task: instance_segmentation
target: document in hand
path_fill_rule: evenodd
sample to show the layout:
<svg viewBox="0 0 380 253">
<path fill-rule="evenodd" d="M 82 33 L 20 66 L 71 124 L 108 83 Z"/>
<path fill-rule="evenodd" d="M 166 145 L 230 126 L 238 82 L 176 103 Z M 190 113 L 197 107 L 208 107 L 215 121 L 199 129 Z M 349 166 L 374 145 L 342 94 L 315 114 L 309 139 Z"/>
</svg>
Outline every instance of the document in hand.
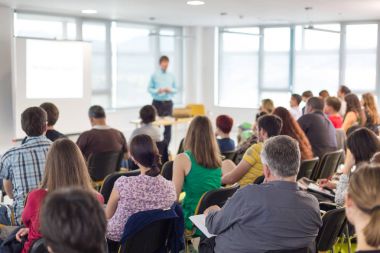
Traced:
<svg viewBox="0 0 380 253">
<path fill-rule="evenodd" d="M 215 236 L 217 235 L 210 234 L 205 224 L 206 218 L 207 217 L 203 214 L 199 215 L 197 215 L 189 217 L 189 218 L 196 227 L 208 238 L 210 238 Z"/>
</svg>

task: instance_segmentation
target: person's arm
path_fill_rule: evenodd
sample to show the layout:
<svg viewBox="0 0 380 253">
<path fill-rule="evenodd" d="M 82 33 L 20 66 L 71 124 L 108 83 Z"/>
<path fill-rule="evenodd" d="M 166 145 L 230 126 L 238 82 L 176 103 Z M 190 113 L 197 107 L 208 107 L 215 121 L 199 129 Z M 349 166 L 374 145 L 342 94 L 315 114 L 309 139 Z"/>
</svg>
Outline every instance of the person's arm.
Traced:
<svg viewBox="0 0 380 253">
<path fill-rule="evenodd" d="M 174 95 L 175 94 L 176 94 L 178 90 L 177 87 L 176 81 L 174 77 L 173 76 L 173 81 L 172 86 L 169 91 L 170 93 Z"/>
<path fill-rule="evenodd" d="M 120 201 L 120 196 L 118 190 L 114 188 L 111 193 L 110 198 L 107 204 L 105 212 L 106 213 L 106 217 L 107 219 L 111 219 L 115 213 L 118 205 L 119 199 Z"/>
<path fill-rule="evenodd" d="M 342 126 L 342 129 L 345 131 L 343 132 L 347 132 L 347 130 L 357 121 L 357 117 L 354 112 L 349 112 L 344 119 Z"/>
<path fill-rule="evenodd" d="M 188 172 L 190 171 L 191 167 L 191 163 L 189 159 L 186 154 L 182 153 L 177 156 L 174 161 L 173 168 L 173 178 L 172 180 L 175 186 L 177 197 L 178 200 L 182 191 L 183 187 L 184 180 L 187 173 Z"/>
<path fill-rule="evenodd" d="M 149 86 L 148 85 L 148 90 L 151 95 L 155 95 L 159 94 L 159 89 L 156 87 L 154 79 L 154 78 L 153 74 L 150 79 Z"/>
<path fill-rule="evenodd" d="M 3 187 L 5 192 L 9 197 L 9 198 L 13 199 L 14 198 L 13 193 L 13 185 L 11 181 L 7 179 L 3 179 Z"/>
<path fill-rule="evenodd" d="M 243 178 L 246 173 L 248 173 L 248 172 L 252 166 L 251 164 L 244 160 L 242 160 L 233 170 L 222 177 L 222 184 L 233 184 L 237 182 Z"/>
</svg>

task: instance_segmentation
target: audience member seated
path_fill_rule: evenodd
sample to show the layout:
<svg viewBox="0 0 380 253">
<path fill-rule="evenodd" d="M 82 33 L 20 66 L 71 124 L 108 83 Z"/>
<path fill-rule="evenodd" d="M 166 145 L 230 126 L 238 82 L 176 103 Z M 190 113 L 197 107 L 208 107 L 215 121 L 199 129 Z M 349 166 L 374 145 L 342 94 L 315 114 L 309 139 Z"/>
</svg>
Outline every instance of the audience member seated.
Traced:
<svg viewBox="0 0 380 253">
<path fill-rule="evenodd" d="M 351 127 L 355 125 L 364 126 L 365 126 L 366 122 L 366 119 L 365 114 L 361 106 L 359 98 L 354 94 L 351 93 L 346 96 L 345 99 L 347 109 L 346 110 L 346 114 L 345 114 L 343 123 L 342 128 L 345 132 Z"/>
<path fill-rule="evenodd" d="M 356 253 L 376 253 L 380 252 L 380 229 L 379 225 L 380 219 L 380 172 L 380 168 L 379 164 L 375 164 L 371 165 L 365 164 L 352 175 L 349 185 L 346 200 L 346 215 L 348 220 L 355 228 L 357 239 Z"/>
<path fill-rule="evenodd" d="M 365 126 L 373 131 L 378 135 L 379 135 L 379 131 L 380 119 L 378 112 L 377 107 L 374 96 L 372 93 L 366 93 L 362 95 L 362 103 L 366 117 L 366 122 Z"/>
<path fill-rule="evenodd" d="M 325 153 L 335 151 L 337 150 L 336 130 L 328 118 L 324 115 L 323 111 L 324 107 L 324 101 L 317 97 L 313 97 L 308 100 L 306 107 L 305 114 L 298 121 L 300 126 L 308 138 L 312 147 L 314 155 L 322 158 Z"/>
<path fill-rule="evenodd" d="M 52 103 L 47 102 L 40 105 L 40 107 L 46 111 L 47 115 L 47 126 L 46 137 L 53 142 L 58 139 L 60 138 L 64 138 L 65 137 L 63 134 L 53 128 L 58 120 L 59 116 L 59 111 L 57 107 L 57 106 Z"/>
<path fill-rule="evenodd" d="M 185 191 L 186 195 L 182 203 L 185 221 L 185 228 L 192 231 L 193 225 L 189 219 L 194 213 L 199 201 L 203 194 L 211 190 L 217 189 L 221 187 L 221 178 L 222 174 L 221 167 L 222 163 L 219 148 L 218 148 L 211 121 L 206 116 L 197 116 L 192 121 L 187 132 L 185 139 L 184 148 L 185 152 L 176 156 L 173 167 L 173 181 L 176 188 L 177 197 L 178 199 L 181 193 Z"/>
<path fill-rule="evenodd" d="M 106 123 L 106 115 L 104 109 L 100 106 L 96 105 L 89 108 L 89 117 L 92 127 L 92 129 L 85 132 L 80 135 L 77 141 L 77 144 L 81 150 L 84 156 L 87 160 L 91 154 L 96 154 L 104 152 L 118 151 L 126 153 L 127 151 L 127 145 L 126 140 L 122 132 L 119 131 L 110 127 Z"/>
<path fill-rule="evenodd" d="M 31 191 L 28 195 L 25 207 L 22 213 L 22 221 L 25 228 L 23 228 L 17 233 L 16 238 L 21 242 L 21 238 L 28 235 L 27 241 L 25 242 L 22 253 L 28 253 L 33 243 L 37 240 L 41 238 L 39 220 L 40 214 L 39 212 L 43 202 L 46 197 L 50 192 L 67 187 L 75 187 L 84 189 L 92 192 L 97 198 L 100 203 L 103 204 L 104 200 L 102 196 L 93 189 L 89 173 L 84 159 L 79 149 L 75 143 L 68 139 L 59 139 L 53 143 L 47 155 L 44 177 L 42 181 L 41 185 L 38 189 Z"/>
<path fill-rule="evenodd" d="M 322 90 L 319 92 L 319 96 L 320 98 L 325 100 L 326 99 L 329 97 L 330 97 L 330 95 L 328 91 L 326 90 Z"/>
<path fill-rule="evenodd" d="M 272 114 L 275 108 L 274 103 L 271 99 L 263 99 L 259 108 L 259 112 L 256 115 L 256 119 L 266 114 Z"/>
<path fill-rule="evenodd" d="M 30 191 L 38 187 L 41 181 L 44 171 L 47 152 L 52 142 L 46 138 L 45 134 L 47 127 L 47 114 L 41 107 L 32 107 L 25 110 L 21 116 L 21 123 L 23 131 L 27 134 L 27 138 L 23 144 L 19 147 L 12 148 L 2 156 L 0 164 L 0 176 L 3 180 L 3 187 L 7 195 L 14 200 L 13 208 L 14 208 L 16 224 L 20 224 L 21 218 L 21 214 L 23 210 L 26 196 Z"/>
<path fill-rule="evenodd" d="M 341 85 L 338 90 L 337 95 L 341 102 L 341 108 L 339 112 L 342 117 L 344 117 L 346 113 L 347 107 L 345 99 L 345 96 L 351 93 L 351 91 L 347 86 L 343 85 Z"/>
<path fill-rule="evenodd" d="M 343 118 L 339 113 L 341 106 L 341 101 L 336 97 L 328 97 L 325 101 L 324 113 L 326 114 L 333 125 L 336 129 L 340 129 L 342 126 L 343 122 Z"/>
<path fill-rule="evenodd" d="M 235 150 L 235 144 L 234 140 L 230 138 L 230 133 L 232 129 L 233 125 L 233 120 L 230 116 L 226 115 L 221 115 L 217 117 L 216 122 L 216 136 L 221 138 L 217 138 L 218 145 L 221 152 L 223 153 L 233 151 Z"/>
<path fill-rule="evenodd" d="M 235 193 L 221 209 L 217 206 L 212 206 L 205 211 L 206 216 L 206 226 L 211 234 L 215 234 L 215 252 L 266 252 L 270 250 L 289 250 L 309 247 L 312 248 L 322 223 L 320 213 L 319 204 L 316 198 L 298 188 L 296 180 L 300 165 L 300 152 L 297 141 L 287 136 L 279 136 L 268 139 L 265 143 L 261 155 L 263 163 L 265 182 L 260 185 L 249 185 Z"/>
<path fill-rule="evenodd" d="M 308 90 L 306 92 L 305 90 L 302 94 L 302 100 L 306 105 L 308 101 L 308 100 L 313 97 L 313 95 L 312 91 Z M 302 108 L 302 113 L 303 115 L 307 112 L 304 111 L 306 110 L 306 106 Z"/>
<path fill-rule="evenodd" d="M 339 205 L 343 206 L 344 202 L 344 199 L 348 185 L 349 179 L 351 172 L 363 162 L 369 162 L 374 155 L 376 153 L 380 151 L 380 141 L 374 133 L 370 130 L 366 128 L 361 128 L 357 130 L 350 134 L 347 140 L 347 148 L 348 148 L 342 173 L 339 178 L 339 181 L 337 185 L 333 182 L 327 179 L 320 180 L 319 184 L 322 187 L 326 187 L 332 189 L 336 189 L 335 202 Z"/>
<path fill-rule="evenodd" d="M 293 94 L 291 95 L 290 104 L 290 112 L 291 114 L 294 118 L 296 120 L 301 117 L 303 113 L 302 114 L 302 109 L 300 108 L 300 104 L 302 101 L 302 97 L 298 94 Z"/>
<path fill-rule="evenodd" d="M 79 189 L 64 189 L 52 193 L 48 195 L 43 205 L 41 212 L 41 232 L 50 253 L 106 253 L 105 240 L 106 220 L 103 208 L 92 192 Z"/>
<path fill-rule="evenodd" d="M 152 124 L 156 119 L 157 114 L 156 109 L 154 106 L 150 105 L 145 105 L 147 106 L 142 107 L 139 112 L 141 121 L 142 123 L 141 127 L 138 128 L 133 131 L 130 137 L 129 142 L 131 142 L 131 141 L 135 136 L 143 134 L 150 136 L 153 140 L 155 142 L 159 142 L 163 141 L 163 134 L 160 128 L 159 127 Z"/>
<path fill-rule="evenodd" d="M 243 187 L 254 182 L 255 179 L 263 174 L 262 162 L 261 161 L 260 154 L 262 150 L 263 144 L 268 138 L 279 135 L 281 131 L 282 127 L 282 120 L 278 116 L 272 115 L 265 115 L 260 117 L 258 121 L 257 128 L 259 143 L 252 145 L 246 152 L 242 160 L 237 166 L 230 160 L 226 160 L 223 164 L 223 173 L 222 184 L 233 184 L 238 182 L 242 188 Z"/>
<path fill-rule="evenodd" d="M 160 170 L 159 166 L 160 160 L 160 156 L 157 148 L 151 137 L 147 135 L 138 135 L 132 139 L 130 146 L 130 154 L 132 159 L 138 166 L 141 171 L 139 176 L 128 177 L 122 176 L 116 181 L 106 208 L 106 216 L 108 220 L 107 233 L 107 238 L 114 242 L 119 242 L 123 233 L 125 225 L 130 216 L 138 212 L 157 209 L 166 209 L 171 207 L 176 200 L 176 191 L 173 183 L 167 180 L 160 175 Z"/>
<path fill-rule="evenodd" d="M 308 139 L 296 120 L 294 119 L 286 108 L 282 107 L 278 107 L 274 110 L 273 114 L 279 116 L 281 119 L 283 123 L 282 128 L 280 135 L 286 135 L 291 137 L 298 141 L 301 153 L 301 160 L 308 160 L 313 158 L 313 155 L 312 148 Z"/>
</svg>

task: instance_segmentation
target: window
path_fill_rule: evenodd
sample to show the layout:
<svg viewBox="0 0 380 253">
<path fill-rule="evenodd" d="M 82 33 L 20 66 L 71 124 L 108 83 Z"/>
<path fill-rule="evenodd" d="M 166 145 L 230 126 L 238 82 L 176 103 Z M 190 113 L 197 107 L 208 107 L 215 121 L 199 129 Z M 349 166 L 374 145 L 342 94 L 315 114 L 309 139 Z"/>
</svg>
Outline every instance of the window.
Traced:
<svg viewBox="0 0 380 253">
<path fill-rule="evenodd" d="M 346 57 L 345 80 L 345 84 L 349 86 L 351 89 L 360 91 L 367 90 L 375 91 L 376 87 L 376 63 L 378 28 L 378 24 L 355 24 L 355 25 L 346 25 Z"/>
<path fill-rule="evenodd" d="M 301 93 L 306 90 L 311 90 L 315 93 L 318 93 L 320 89 L 329 87 L 328 88 L 331 93 L 335 93 L 339 83 L 339 59 L 340 37 L 340 24 L 331 24 L 329 25 L 315 25 L 313 29 L 306 29 L 306 27 L 300 26 L 296 26 L 295 43 L 295 77 L 293 90 L 297 93 Z"/>
<path fill-rule="evenodd" d="M 235 29 L 226 29 L 221 32 L 220 51 L 220 68 L 218 105 L 222 106 L 235 107 L 246 107 L 251 108 L 258 105 L 258 61 L 259 41 L 260 37 L 258 28 L 237 28 Z"/>
</svg>

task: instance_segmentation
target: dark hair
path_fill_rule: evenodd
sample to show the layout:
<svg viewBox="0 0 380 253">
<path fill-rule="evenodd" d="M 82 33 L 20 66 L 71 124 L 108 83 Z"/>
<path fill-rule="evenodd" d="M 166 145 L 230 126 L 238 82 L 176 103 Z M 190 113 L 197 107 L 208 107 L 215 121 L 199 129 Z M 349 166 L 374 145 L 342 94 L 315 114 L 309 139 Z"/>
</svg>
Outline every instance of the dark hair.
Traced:
<svg viewBox="0 0 380 253">
<path fill-rule="evenodd" d="M 347 95 L 346 94 L 345 98 L 344 98 L 347 104 L 347 108 L 346 113 L 351 112 L 358 113 L 360 118 L 361 115 L 360 115 L 362 111 L 361 105 L 358 96 L 352 93 Z"/>
<path fill-rule="evenodd" d="M 319 92 L 319 96 L 324 99 L 328 98 L 329 96 L 330 98 L 330 95 L 328 91 L 326 90 L 322 90 Z"/>
<path fill-rule="evenodd" d="M 306 160 L 311 159 L 313 158 L 313 154 L 311 145 L 309 141 L 304 132 L 298 123 L 286 108 L 282 107 L 278 107 L 274 110 L 273 114 L 281 118 L 283 124 L 282 127 L 280 134 L 289 136 L 295 139 L 299 144 L 301 155 L 302 160 Z"/>
<path fill-rule="evenodd" d="M 54 126 L 56 123 L 59 117 L 59 111 L 57 107 L 52 103 L 47 102 L 42 104 L 41 103 L 40 107 L 45 110 L 47 114 L 47 118 L 48 126 Z"/>
<path fill-rule="evenodd" d="M 151 169 L 145 174 L 152 177 L 157 177 L 160 173 L 160 156 L 159 151 L 156 145 L 150 136 L 144 134 L 138 135 L 133 138 L 130 144 L 130 151 L 131 155 L 135 161 L 145 167 Z"/>
<path fill-rule="evenodd" d="M 95 197 L 93 192 L 75 188 L 67 188 L 65 189 L 56 191 L 49 193 L 45 200 L 40 213 L 40 229 L 47 246 L 51 248 L 54 253 L 105 253 L 105 238 L 107 222 L 103 208 Z"/>
<path fill-rule="evenodd" d="M 310 98 L 314 96 L 313 95 L 312 91 L 308 90 L 306 92 L 305 90 L 302 94 L 302 97 Z"/>
<path fill-rule="evenodd" d="M 356 164 L 363 162 L 369 162 L 372 157 L 376 152 L 380 151 L 380 142 L 375 133 L 370 130 L 366 128 L 361 128 L 356 130 L 348 136 L 347 142 L 347 146 L 350 151 L 355 159 Z"/>
<path fill-rule="evenodd" d="M 301 96 L 298 94 L 292 94 L 291 97 L 292 99 L 296 100 L 297 104 L 299 105 L 302 101 L 302 96 Z"/>
<path fill-rule="evenodd" d="M 43 135 L 46 130 L 47 116 L 47 114 L 45 110 L 39 107 L 31 107 L 29 108 L 28 108 L 22 113 L 21 118 L 21 123 L 23 131 L 29 136 L 32 137 L 39 136 Z"/>
<path fill-rule="evenodd" d="M 259 118 L 265 115 L 267 115 L 269 114 L 263 111 L 262 111 L 258 113 L 257 112 L 255 119 L 256 119 L 256 123 L 257 122 Z"/>
<path fill-rule="evenodd" d="M 323 111 L 324 107 L 324 100 L 318 97 L 311 97 L 307 102 L 307 106 L 311 107 L 314 111 Z"/>
<path fill-rule="evenodd" d="M 326 105 L 327 105 L 333 108 L 335 112 L 339 112 L 341 108 L 341 103 L 340 99 L 339 99 L 336 97 L 328 97 L 325 101 Z"/>
<path fill-rule="evenodd" d="M 233 118 L 227 115 L 219 115 L 216 120 L 216 124 L 217 128 L 219 128 L 223 133 L 228 134 L 230 133 L 233 126 Z"/>
<path fill-rule="evenodd" d="M 169 57 L 165 55 L 164 55 L 160 57 L 159 62 L 160 64 L 165 61 L 168 62 L 169 62 Z"/>
<path fill-rule="evenodd" d="M 105 111 L 104 108 L 98 105 L 94 105 L 89 108 L 89 112 L 88 113 L 90 118 L 101 119 L 106 117 Z"/>
<path fill-rule="evenodd" d="M 140 110 L 139 114 L 142 121 L 142 123 L 147 124 L 154 122 L 156 118 L 157 112 L 155 107 L 151 105 L 144 105 Z"/>
<path fill-rule="evenodd" d="M 347 86 L 343 85 L 342 85 L 338 88 L 340 89 L 338 90 L 346 95 L 351 93 L 351 91 Z"/>
<path fill-rule="evenodd" d="M 268 138 L 279 135 L 281 131 L 283 123 L 282 122 L 281 118 L 275 115 L 264 115 L 258 119 L 258 127 L 259 129 L 263 129 L 266 133 L 267 131 Z"/>
</svg>

